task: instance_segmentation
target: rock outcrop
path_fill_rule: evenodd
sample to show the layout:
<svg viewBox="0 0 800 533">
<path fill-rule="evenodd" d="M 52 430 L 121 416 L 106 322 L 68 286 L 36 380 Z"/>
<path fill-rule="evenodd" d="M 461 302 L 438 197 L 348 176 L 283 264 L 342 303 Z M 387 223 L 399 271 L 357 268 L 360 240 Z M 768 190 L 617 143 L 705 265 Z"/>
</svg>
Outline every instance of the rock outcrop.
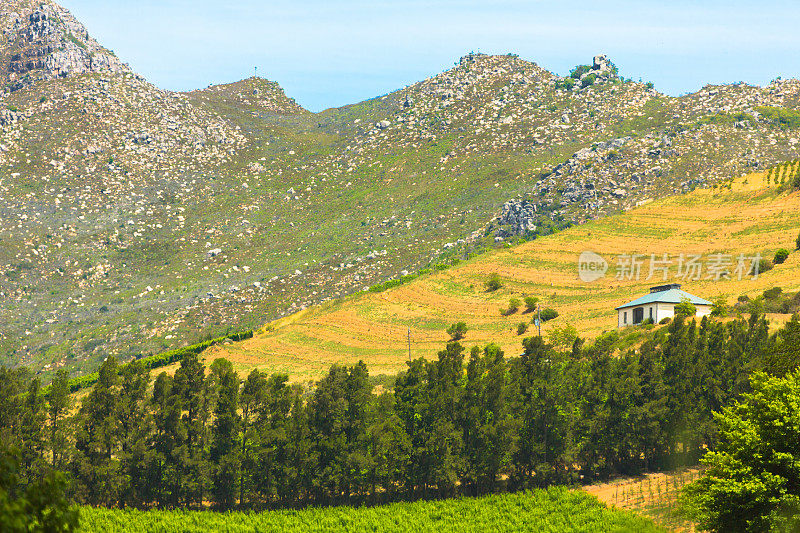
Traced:
<svg viewBox="0 0 800 533">
<path fill-rule="evenodd" d="M 90 37 L 87 30 L 63 7 L 48 1 L 31 2 L 24 0 L 5 2 L 0 9 L 0 79 L 8 90 L 15 91 L 32 84 L 38 80 L 58 78 L 89 72 L 130 73 L 130 68 Z"/>
</svg>

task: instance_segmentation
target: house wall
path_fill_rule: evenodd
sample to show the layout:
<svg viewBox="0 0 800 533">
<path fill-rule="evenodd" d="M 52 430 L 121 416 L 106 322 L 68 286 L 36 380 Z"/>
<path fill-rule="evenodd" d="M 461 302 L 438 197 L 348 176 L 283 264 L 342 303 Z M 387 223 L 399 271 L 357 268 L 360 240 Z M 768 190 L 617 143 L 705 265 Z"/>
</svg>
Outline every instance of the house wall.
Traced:
<svg viewBox="0 0 800 533">
<path fill-rule="evenodd" d="M 644 309 L 643 320 L 645 320 L 652 317 L 655 322 L 657 322 L 656 316 L 658 312 L 657 303 L 641 306 L 618 309 L 618 328 L 620 328 L 633 325 L 633 310 L 641 307 Z"/>
<path fill-rule="evenodd" d="M 712 310 L 712 306 L 706 305 L 698 305 L 700 304 L 696 305 L 696 316 L 699 317 L 710 315 L 710 314 Z"/>
<path fill-rule="evenodd" d="M 650 310 L 652 309 L 652 315 L 653 319 L 656 324 L 665 318 L 674 318 L 674 313 L 675 304 L 671 303 L 657 302 L 656 303 L 644 305 L 644 319 L 650 318 Z M 618 328 L 620 328 L 633 325 L 633 310 L 638 307 L 631 307 L 618 310 Z M 696 317 L 702 317 L 710 314 L 712 309 L 709 305 L 696 304 Z"/>
<path fill-rule="evenodd" d="M 656 304 L 657 307 L 655 323 L 658 323 L 665 318 L 670 318 L 670 319 L 674 317 L 674 310 L 675 304 L 671 303 L 665 303 L 661 302 Z"/>
</svg>

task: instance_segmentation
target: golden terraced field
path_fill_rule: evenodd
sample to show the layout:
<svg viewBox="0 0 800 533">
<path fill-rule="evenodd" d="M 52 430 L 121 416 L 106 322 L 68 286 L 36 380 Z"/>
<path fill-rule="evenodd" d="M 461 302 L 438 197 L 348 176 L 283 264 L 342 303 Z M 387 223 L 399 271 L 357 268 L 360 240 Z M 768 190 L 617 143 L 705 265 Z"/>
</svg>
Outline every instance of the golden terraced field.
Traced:
<svg viewBox="0 0 800 533">
<path fill-rule="evenodd" d="M 407 333 L 410 329 L 412 358 L 434 356 L 447 340 L 446 326 L 462 320 L 470 327 L 464 342 L 468 346 L 496 342 L 509 354 L 519 354 L 523 337 L 516 334 L 517 323 L 533 319 L 521 311 L 503 317 L 499 309 L 507 307 L 509 299 L 538 296 L 543 306 L 556 308 L 561 316 L 543 325 L 543 333 L 566 322 L 574 325 L 583 336 L 592 337 L 616 327 L 615 307 L 646 292 L 649 286 L 664 282 L 660 279 L 646 280 L 650 253 L 668 253 L 674 259 L 682 253 L 722 254 L 753 256 L 757 252 L 771 259 L 777 248 L 793 249 L 800 225 L 800 193 L 780 193 L 775 186 L 767 186 L 761 173 L 736 180 L 730 188 L 706 189 L 653 202 L 627 212 L 560 232 L 531 242 L 481 255 L 442 272 L 423 275 L 411 283 L 380 293 L 364 293 L 307 310 L 272 323 L 249 341 L 216 347 L 205 354 L 208 361 L 220 356 L 231 359 L 241 372 L 256 368 L 271 372 L 287 372 L 294 381 L 320 377 L 334 363 L 351 364 L 363 359 L 373 374 L 392 374 L 403 368 L 408 356 Z M 785 263 L 755 279 L 683 281 L 684 290 L 708 299 L 724 294 L 732 304 L 740 294 L 758 295 L 766 288 L 779 285 L 785 290 L 800 290 L 800 254 L 792 254 Z M 600 253 L 610 264 L 608 275 L 588 285 L 578 278 L 577 258 L 584 249 Z M 618 254 L 646 254 L 640 281 L 618 280 L 615 276 Z M 483 285 L 493 272 L 503 279 L 503 288 L 488 293 Z M 682 282 L 674 277 L 677 267 L 673 266 L 669 282 Z M 787 317 L 773 316 L 774 323 Z"/>
</svg>

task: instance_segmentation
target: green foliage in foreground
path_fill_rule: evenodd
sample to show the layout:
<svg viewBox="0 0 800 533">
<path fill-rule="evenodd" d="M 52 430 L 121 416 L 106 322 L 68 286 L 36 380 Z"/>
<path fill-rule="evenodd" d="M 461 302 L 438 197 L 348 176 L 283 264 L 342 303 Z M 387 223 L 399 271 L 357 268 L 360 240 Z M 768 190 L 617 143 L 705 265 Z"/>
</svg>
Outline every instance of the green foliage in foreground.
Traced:
<svg viewBox="0 0 800 533">
<path fill-rule="evenodd" d="M 654 532 L 663 530 L 647 519 L 628 512 L 609 509 L 593 497 L 583 492 L 572 492 L 562 487 L 552 487 L 546 490 L 483 497 L 394 504 L 376 507 L 345 507 L 311 508 L 299 511 L 275 511 L 260 513 L 197 511 L 152 511 L 116 510 L 86 507 L 82 509 L 80 531 L 89 532 L 160 532 L 183 531 L 189 532 L 222 531 L 230 532 L 249 531 L 469 531 L 591 531 L 595 532 L 616 531 Z"/>
<path fill-rule="evenodd" d="M 66 485 L 66 478 L 61 472 L 47 471 L 37 479 L 29 480 L 20 479 L 20 454 L 18 449 L 10 449 L 2 445 L 0 449 L 0 530 L 4 533 L 31 533 L 38 532 L 57 533 L 73 531 L 78 522 L 78 509 L 70 504 L 64 493 Z"/>
<path fill-rule="evenodd" d="M 800 372 L 796 371 L 783 378 L 772 377 L 764 373 L 756 373 L 751 380 L 752 392 L 743 395 L 743 400 L 723 409 L 716 417 L 719 427 L 716 447 L 705 456 L 702 461 L 710 466 L 702 478 L 687 487 L 686 496 L 702 528 L 714 532 L 732 531 L 743 532 L 778 531 L 800 531 Z"/>
</svg>

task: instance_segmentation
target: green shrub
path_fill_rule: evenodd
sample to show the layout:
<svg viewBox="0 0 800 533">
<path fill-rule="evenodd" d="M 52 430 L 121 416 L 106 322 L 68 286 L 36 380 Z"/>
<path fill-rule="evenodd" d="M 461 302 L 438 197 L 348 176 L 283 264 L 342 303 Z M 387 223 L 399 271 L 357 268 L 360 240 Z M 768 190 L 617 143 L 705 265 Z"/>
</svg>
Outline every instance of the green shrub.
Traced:
<svg viewBox="0 0 800 533">
<path fill-rule="evenodd" d="M 486 288 L 488 292 L 494 292 L 502 287 L 502 283 L 500 278 L 498 274 L 494 273 L 489 278 L 485 284 Z"/>
<path fill-rule="evenodd" d="M 526 312 L 531 312 L 535 310 L 539 300 L 537 297 L 529 296 L 528 296 L 524 298 L 524 303 L 526 308 Z"/>
<path fill-rule="evenodd" d="M 570 77 L 561 80 L 556 82 L 555 88 L 558 89 L 570 90 L 574 87 L 575 83 L 574 79 Z"/>
<path fill-rule="evenodd" d="M 740 400 L 723 408 L 715 417 L 717 428 L 710 449 L 701 462 L 708 466 L 700 478 L 682 489 L 686 508 L 691 510 L 701 530 L 714 531 L 800 531 L 800 517 L 798 506 L 800 491 L 795 483 L 800 455 L 797 445 L 800 440 L 796 412 L 787 406 L 796 406 L 800 401 L 800 373 L 794 372 L 780 378 L 759 371 L 750 378 L 750 392 L 743 394 Z"/>
<path fill-rule="evenodd" d="M 782 249 L 777 250 L 774 257 L 773 262 L 775 264 L 781 264 L 785 262 L 789 255 L 789 251 L 784 248 L 780 248 Z"/>
<path fill-rule="evenodd" d="M 712 305 L 711 315 L 717 317 L 724 317 L 728 315 L 728 306 L 726 298 L 721 295 L 714 299 L 713 306 Z"/>
<path fill-rule="evenodd" d="M 588 75 L 581 80 L 581 87 L 584 88 L 592 85 L 595 83 L 597 76 L 593 73 Z"/>
<path fill-rule="evenodd" d="M 759 260 L 757 265 L 758 273 L 763 273 L 773 269 L 774 265 L 773 262 L 765 258 Z"/>
<path fill-rule="evenodd" d="M 669 323 L 671 322 L 671 318 L 669 317 L 665 317 L 659 321 L 660 326 L 661 325 L 664 325 Z"/>
<path fill-rule="evenodd" d="M 782 287 L 774 287 L 769 289 L 768 289 L 763 292 L 763 297 L 768 300 L 774 299 L 780 296 L 782 292 Z"/>
<path fill-rule="evenodd" d="M 517 326 L 517 335 L 521 335 L 527 332 L 528 328 L 528 324 L 525 322 L 520 322 Z"/>
<path fill-rule="evenodd" d="M 450 336 L 452 341 L 457 341 L 462 339 L 465 337 L 467 330 L 467 325 L 463 322 L 459 322 L 451 325 L 446 331 Z"/>
<path fill-rule="evenodd" d="M 582 75 L 590 71 L 592 67 L 589 65 L 578 65 L 570 71 L 570 78 L 577 80 L 581 78 Z"/>
<path fill-rule="evenodd" d="M 674 311 L 676 316 L 682 316 L 687 317 L 696 315 L 696 307 L 688 298 L 684 297 L 679 303 L 675 305 Z"/>
<path fill-rule="evenodd" d="M 540 313 L 540 318 L 542 322 L 546 322 L 550 320 L 554 319 L 560 315 L 555 309 L 549 308 L 542 309 Z"/>
<path fill-rule="evenodd" d="M 762 106 L 754 108 L 760 113 L 769 121 L 774 124 L 786 128 L 791 128 L 800 127 L 800 111 L 778 107 Z"/>
<path fill-rule="evenodd" d="M 519 299 L 515 298 L 511 298 L 509 301 L 509 305 L 508 309 L 509 313 L 513 313 L 519 310 L 521 304 Z"/>
</svg>

